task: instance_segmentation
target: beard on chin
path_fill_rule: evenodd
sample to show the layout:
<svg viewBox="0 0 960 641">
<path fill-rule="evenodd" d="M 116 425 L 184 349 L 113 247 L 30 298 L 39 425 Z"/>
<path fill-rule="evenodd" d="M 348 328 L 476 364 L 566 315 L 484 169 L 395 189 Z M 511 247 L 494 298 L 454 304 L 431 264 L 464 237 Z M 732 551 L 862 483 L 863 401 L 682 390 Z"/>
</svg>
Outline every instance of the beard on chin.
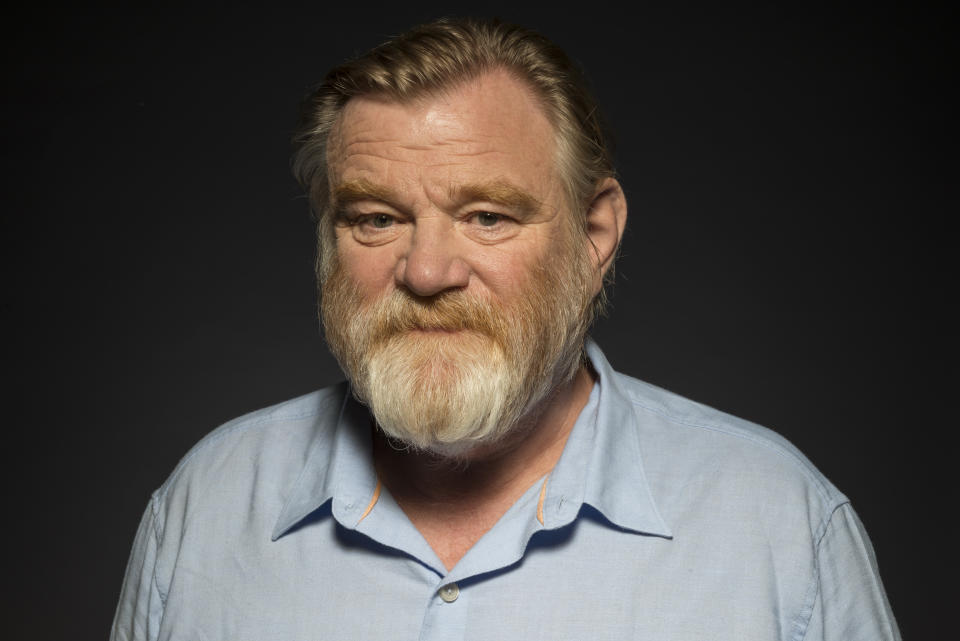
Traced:
<svg viewBox="0 0 960 641">
<path fill-rule="evenodd" d="M 579 260 L 554 260 L 529 272 L 527 286 L 509 301 L 495 302 L 455 288 L 430 297 L 419 297 L 400 287 L 370 302 L 363 299 L 360 285 L 349 280 L 336 260 L 321 287 L 321 315 L 328 344 L 351 382 L 355 395 L 368 406 L 384 434 L 409 446 L 447 458 L 457 458 L 479 446 L 496 443 L 536 417 L 542 403 L 556 387 L 570 381 L 582 363 L 583 340 L 590 322 L 590 266 L 584 257 Z"/>
</svg>

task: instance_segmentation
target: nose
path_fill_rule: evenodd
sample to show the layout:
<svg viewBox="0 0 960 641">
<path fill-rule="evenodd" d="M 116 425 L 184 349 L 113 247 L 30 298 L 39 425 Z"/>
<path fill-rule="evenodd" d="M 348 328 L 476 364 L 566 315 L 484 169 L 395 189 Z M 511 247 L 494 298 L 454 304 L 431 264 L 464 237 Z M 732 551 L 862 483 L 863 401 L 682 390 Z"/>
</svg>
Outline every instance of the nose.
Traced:
<svg viewBox="0 0 960 641">
<path fill-rule="evenodd" d="M 457 249 L 457 241 L 449 220 L 433 219 L 417 223 L 411 235 L 409 245 L 404 256 L 397 262 L 396 282 L 418 296 L 433 296 L 446 290 L 466 287 L 469 281 L 470 273 L 469 267 Z"/>
</svg>

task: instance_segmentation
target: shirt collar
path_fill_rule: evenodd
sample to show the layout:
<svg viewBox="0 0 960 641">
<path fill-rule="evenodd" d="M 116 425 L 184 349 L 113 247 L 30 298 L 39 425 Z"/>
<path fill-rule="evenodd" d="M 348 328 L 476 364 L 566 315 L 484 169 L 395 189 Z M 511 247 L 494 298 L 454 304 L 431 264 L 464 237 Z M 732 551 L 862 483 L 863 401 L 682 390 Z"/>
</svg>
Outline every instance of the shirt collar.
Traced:
<svg viewBox="0 0 960 641">
<path fill-rule="evenodd" d="M 611 524 L 629 531 L 671 538 L 672 534 L 658 511 L 643 470 L 639 439 L 638 420 L 629 398 L 621 387 L 616 374 L 593 339 L 587 339 L 586 352 L 598 380 L 568 439 L 561 457 L 548 480 L 543 503 L 543 526 L 549 529 L 562 527 L 577 517 L 584 503 L 599 511 Z M 335 430 L 318 424 L 305 464 L 282 509 L 272 534 L 272 541 L 279 538 L 332 498 L 332 515 L 345 527 L 356 528 L 377 489 L 377 477 L 373 467 L 370 420 L 367 410 L 346 391 Z"/>
<path fill-rule="evenodd" d="M 348 386 L 344 385 L 343 400 L 336 424 L 333 428 L 318 424 L 304 466 L 281 511 L 272 534 L 272 540 L 277 540 L 310 514 L 332 499 L 331 512 L 341 524 L 351 529 L 356 527 L 371 499 L 377 491 L 377 476 L 372 464 L 372 440 L 370 419 L 367 409 L 353 398 Z"/>
<path fill-rule="evenodd" d="M 590 399 L 578 418 L 558 462 L 548 480 L 543 510 L 543 525 L 549 529 L 561 527 L 577 517 L 583 504 L 587 504 L 599 512 L 612 524 L 629 531 L 669 538 L 673 538 L 657 507 L 644 471 L 640 441 L 639 420 L 629 397 L 621 385 L 621 375 L 615 372 L 595 342 L 589 338 L 586 343 L 586 353 L 597 378 Z"/>
</svg>

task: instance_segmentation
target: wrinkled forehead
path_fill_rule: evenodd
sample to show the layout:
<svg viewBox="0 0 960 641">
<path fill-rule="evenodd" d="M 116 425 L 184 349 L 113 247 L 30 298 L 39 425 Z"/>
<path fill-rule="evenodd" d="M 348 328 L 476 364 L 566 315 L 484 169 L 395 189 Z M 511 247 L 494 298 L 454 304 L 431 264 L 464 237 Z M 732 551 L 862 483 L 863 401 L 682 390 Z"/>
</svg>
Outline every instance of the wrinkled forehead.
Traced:
<svg viewBox="0 0 960 641">
<path fill-rule="evenodd" d="M 329 166 L 334 169 L 353 155 L 369 152 L 372 145 L 389 145 L 411 152 L 425 152 L 420 156 L 455 152 L 464 156 L 492 153 L 510 154 L 536 164 L 547 158 L 552 162 L 555 143 L 554 129 L 536 94 L 524 83 L 506 71 L 499 70 L 486 73 L 458 84 L 402 100 L 386 94 L 368 94 L 351 98 L 344 107 L 329 139 L 326 153 Z"/>
</svg>

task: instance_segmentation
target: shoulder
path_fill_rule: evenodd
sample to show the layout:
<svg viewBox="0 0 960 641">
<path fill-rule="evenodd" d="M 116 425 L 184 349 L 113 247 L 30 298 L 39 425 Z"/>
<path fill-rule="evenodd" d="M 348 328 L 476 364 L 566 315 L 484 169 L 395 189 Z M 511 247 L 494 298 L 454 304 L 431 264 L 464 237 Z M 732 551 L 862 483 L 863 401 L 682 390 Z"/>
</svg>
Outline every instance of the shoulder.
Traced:
<svg viewBox="0 0 960 641">
<path fill-rule="evenodd" d="M 847 502 L 847 498 L 825 477 L 805 455 L 786 439 L 772 430 L 631 377 L 616 373 L 616 383 L 634 410 L 644 466 L 650 482 L 666 504 L 689 505 L 692 500 L 721 505 L 731 513 L 744 512 L 782 516 L 786 512 L 805 515 L 813 538 L 820 536 L 834 510 Z"/>
<path fill-rule="evenodd" d="M 341 383 L 246 414 L 223 424 L 206 435 L 184 456 L 160 491 L 162 493 L 181 477 L 196 470 L 225 464 L 255 461 L 262 463 L 284 456 L 324 434 L 335 426 L 344 398 L 348 391 L 346 383 Z"/>
<path fill-rule="evenodd" d="M 252 496 L 259 497 L 279 494 L 293 482 L 301 470 L 311 448 L 322 447 L 331 440 L 344 400 L 349 393 L 347 383 L 341 383 L 243 415 L 220 426 L 209 433 L 187 452 L 164 483 L 154 494 L 154 505 L 169 516 L 173 513 L 197 512 L 213 505 L 221 507 L 233 501 L 246 501 Z"/>
</svg>

